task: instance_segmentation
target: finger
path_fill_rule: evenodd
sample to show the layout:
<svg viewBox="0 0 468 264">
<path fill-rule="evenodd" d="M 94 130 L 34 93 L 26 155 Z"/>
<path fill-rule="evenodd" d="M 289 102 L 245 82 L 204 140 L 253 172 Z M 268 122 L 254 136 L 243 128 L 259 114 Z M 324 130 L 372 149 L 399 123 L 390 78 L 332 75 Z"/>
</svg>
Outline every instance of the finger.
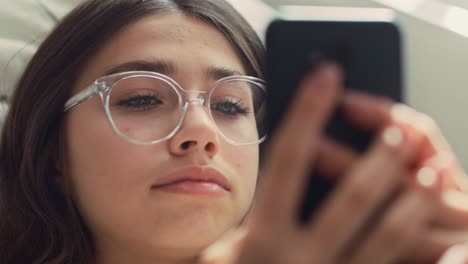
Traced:
<svg viewBox="0 0 468 264">
<path fill-rule="evenodd" d="M 348 118 L 356 125 L 364 129 L 373 130 L 386 123 L 396 123 L 407 131 L 408 135 L 421 142 L 419 146 L 421 161 L 426 160 L 434 156 L 444 156 L 456 163 L 456 157 L 445 138 L 433 119 L 422 113 L 418 112 L 411 108 L 402 104 L 395 104 L 389 100 L 356 92 L 349 92 L 345 97 L 344 104 Z M 454 165 L 452 173 L 447 174 L 445 181 L 451 187 L 468 192 L 468 181 L 460 165 Z M 415 166 L 421 166 L 421 164 L 416 163 Z"/>
<path fill-rule="evenodd" d="M 402 259 L 404 253 L 413 248 L 420 239 L 424 229 L 425 222 L 429 213 L 429 206 L 424 197 L 420 192 L 414 191 L 407 191 L 396 201 L 382 218 L 382 222 L 380 222 L 370 236 L 365 240 L 361 246 L 356 249 L 356 253 L 350 257 L 349 264 L 372 263 L 377 263 L 381 264 L 392 263 Z"/>
<path fill-rule="evenodd" d="M 435 203 L 435 217 L 434 224 L 435 226 L 447 229 L 464 229 L 468 230 L 468 194 L 461 192 L 453 190 L 444 190 L 440 195 L 439 201 Z"/>
<path fill-rule="evenodd" d="M 352 167 L 349 172 L 337 186 L 311 224 L 310 229 L 304 235 L 311 237 L 320 237 L 322 247 L 329 249 L 326 253 L 331 258 L 340 254 L 361 230 L 363 226 L 374 214 L 392 195 L 405 179 L 401 176 L 408 174 L 405 164 L 415 157 L 412 146 L 403 140 L 404 136 L 400 136 L 400 143 L 390 138 L 387 133 L 398 133 L 398 129 L 393 126 L 383 131 L 379 141 L 365 154 L 361 161 Z"/>
<path fill-rule="evenodd" d="M 427 196 L 431 201 L 433 209 L 433 217 L 431 217 L 431 224 L 439 228 L 454 229 L 466 228 L 468 231 L 468 195 L 466 192 L 457 190 L 452 182 L 446 182 L 450 177 L 445 174 L 451 173 L 452 168 L 451 161 L 443 158 L 435 158 L 425 163 L 425 165 L 416 172 L 415 181 L 416 185 L 423 187 L 434 186 L 434 188 L 425 188 L 427 191 Z"/>
<path fill-rule="evenodd" d="M 439 153 L 433 156 L 425 161 L 422 166 L 432 168 L 438 172 L 442 180 L 442 187 L 446 189 L 452 189 L 461 191 L 468 192 L 468 181 L 465 175 L 461 166 L 457 160 L 452 153 Z"/>
<path fill-rule="evenodd" d="M 374 96 L 358 92 L 347 92 L 343 101 L 343 105 L 346 116 L 352 124 L 366 131 L 374 132 L 380 130 L 383 126 L 395 125 L 404 130 L 408 141 L 418 142 L 418 144 L 414 144 L 420 152 L 431 152 L 423 149 L 430 147 L 432 154 L 433 150 L 432 146 L 429 142 L 429 135 L 422 129 L 416 128 L 411 124 L 419 121 L 412 117 L 414 117 L 416 111 L 407 106 L 392 101 L 386 98 Z M 421 154 L 420 158 L 424 160 L 433 155 L 425 154 L 424 158 Z M 415 164 L 415 166 L 419 166 L 421 164 Z"/>
<path fill-rule="evenodd" d="M 395 106 L 395 102 L 383 97 L 374 96 L 359 92 L 351 91 L 347 91 L 344 97 L 343 103 L 343 107 L 345 115 L 350 121 L 352 123 L 367 131 L 375 131 L 386 125 L 388 125 L 391 120 L 391 109 Z"/>
<path fill-rule="evenodd" d="M 457 245 L 463 244 L 468 241 L 468 230 L 450 230 L 450 231 L 443 229 L 429 229 L 424 232 L 420 240 L 414 243 L 418 245 L 412 249 L 408 252 L 408 256 L 405 260 L 409 263 L 435 263 L 445 255 L 446 259 L 448 257 L 446 254 L 449 249 Z M 449 264 L 454 264 L 458 262 L 452 262 Z"/>
<path fill-rule="evenodd" d="M 351 168 L 352 165 L 359 159 L 359 155 L 356 151 L 349 147 L 337 142 L 331 138 L 324 136 L 319 144 L 319 148 L 317 158 L 315 165 L 315 169 L 322 175 L 326 176 L 331 180 L 336 180 Z M 430 160 L 424 165 L 430 167 L 435 167 L 439 172 L 441 165 L 438 163 L 443 162 L 444 175 L 453 173 L 453 171 L 448 171 L 447 166 L 453 166 L 457 163 L 450 163 L 438 156 L 438 159 Z M 407 141 L 411 141 L 413 145 L 419 146 L 421 143 L 421 138 L 417 138 L 409 134 Z M 445 186 L 459 186 L 463 184 L 459 183 L 453 183 L 452 177 L 445 176 L 443 177 L 448 179 L 444 181 Z M 416 147 L 415 150 L 419 148 Z M 434 162 L 437 161 L 437 164 Z M 464 185 L 468 186 L 468 184 Z"/>
<path fill-rule="evenodd" d="M 462 244 L 458 245 L 455 245 L 450 248 L 445 252 L 444 253 L 442 257 L 437 263 L 438 264 L 464 264 L 468 263 L 468 245 L 466 244 Z"/>
<path fill-rule="evenodd" d="M 234 263 L 239 256 L 242 244 L 247 235 L 247 230 L 243 228 L 239 228 L 229 232 L 225 235 L 219 240 L 209 247 L 201 254 L 198 264 L 229 264 Z"/>
<path fill-rule="evenodd" d="M 322 130 L 336 103 L 340 87 L 340 74 L 336 67 L 331 65 L 325 65 L 317 72 L 307 77 L 302 83 L 291 107 L 280 127 L 272 140 L 269 160 L 267 160 L 264 172 L 265 176 L 263 184 L 257 204 L 258 208 L 253 213 L 252 221 L 257 221 L 257 225 L 261 227 L 267 223 L 271 224 L 282 221 L 291 221 L 294 216 L 293 210 L 301 194 L 311 162 L 315 157 Z"/>
<path fill-rule="evenodd" d="M 428 116 L 409 107 L 403 104 L 395 103 L 388 99 L 381 97 L 374 96 L 358 92 L 348 92 L 345 97 L 344 102 L 344 107 L 347 118 L 354 124 L 363 129 L 372 131 L 390 122 L 395 122 L 407 127 L 425 137 L 427 143 L 424 152 L 424 160 L 438 152 L 446 152 L 453 153 L 453 152 L 433 119 Z"/>
<path fill-rule="evenodd" d="M 325 176 L 332 180 L 336 180 L 351 168 L 351 166 L 359 159 L 358 153 L 351 148 L 343 145 L 327 137 L 323 137 L 320 143 L 319 150 L 317 157 L 316 165 L 316 169 L 320 174 Z"/>
</svg>

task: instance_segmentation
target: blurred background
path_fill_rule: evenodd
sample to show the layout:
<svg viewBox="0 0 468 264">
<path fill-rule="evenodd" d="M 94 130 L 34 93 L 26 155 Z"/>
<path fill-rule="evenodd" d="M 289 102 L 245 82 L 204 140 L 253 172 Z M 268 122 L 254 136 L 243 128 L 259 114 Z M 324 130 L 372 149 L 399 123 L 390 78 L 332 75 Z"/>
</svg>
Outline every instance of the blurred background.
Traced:
<svg viewBox="0 0 468 264">
<path fill-rule="evenodd" d="M 263 38 L 268 24 L 278 13 L 279 8 L 283 5 L 338 6 L 357 7 L 387 7 L 396 11 L 397 19 L 403 33 L 403 41 L 405 53 L 406 99 L 411 106 L 434 117 L 463 163 L 464 167 L 468 169 L 468 140 L 465 135 L 468 130 L 468 0 L 462 0 L 268 0 L 228 0 L 246 17 Z M 22 71 L 24 66 L 35 51 L 41 40 L 60 18 L 82 0 L 0 0 L 0 124 L 6 110 L 8 100 L 17 77 Z"/>
</svg>

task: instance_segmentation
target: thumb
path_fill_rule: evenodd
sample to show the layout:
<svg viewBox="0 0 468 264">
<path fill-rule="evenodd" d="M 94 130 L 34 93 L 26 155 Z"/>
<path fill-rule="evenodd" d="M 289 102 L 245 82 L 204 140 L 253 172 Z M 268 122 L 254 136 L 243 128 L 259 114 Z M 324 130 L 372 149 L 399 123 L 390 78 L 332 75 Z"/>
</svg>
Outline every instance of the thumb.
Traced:
<svg viewBox="0 0 468 264">
<path fill-rule="evenodd" d="M 240 227 L 228 232 L 217 241 L 206 249 L 201 255 L 198 264 L 234 264 L 240 253 L 241 247 L 244 240 L 247 234 L 247 230 L 243 227 Z"/>
<path fill-rule="evenodd" d="M 461 245 L 456 245 L 447 250 L 445 254 L 442 257 L 437 263 L 440 264 L 464 264 L 468 263 L 468 245 L 466 244 L 459 244 Z"/>
</svg>

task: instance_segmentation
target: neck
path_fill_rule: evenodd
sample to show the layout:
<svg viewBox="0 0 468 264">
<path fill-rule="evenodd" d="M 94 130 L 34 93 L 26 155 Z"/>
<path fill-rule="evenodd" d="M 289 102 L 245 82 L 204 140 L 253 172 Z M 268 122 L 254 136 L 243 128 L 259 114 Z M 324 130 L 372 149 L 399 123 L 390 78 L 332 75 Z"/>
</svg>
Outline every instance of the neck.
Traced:
<svg viewBox="0 0 468 264">
<path fill-rule="evenodd" d="M 111 250 L 98 250 L 94 263 L 95 264 L 132 264 L 136 263 L 141 264 L 194 264 L 198 263 L 198 256 L 192 256 L 184 254 L 175 250 L 160 250 L 165 254 L 159 254 L 153 251 L 154 254 L 148 254 L 149 250 L 147 251 L 143 250 L 133 251 L 128 248 L 122 248 L 119 250 L 115 248 Z"/>
<path fill-rule="evenodd" d="M 99 257 L 96 258 L 95 264 L 132 264 L 136 263 L 141 264 L 194 264 L 198 263 L 198 258 L 194 257 L 194 258 L 179 259 L 157 258 L 158 257 L 145 258 L 140 256 L 137 258 L 121 258 L 117 256 L 108 256 L 107 258 Z"/>
</svg>

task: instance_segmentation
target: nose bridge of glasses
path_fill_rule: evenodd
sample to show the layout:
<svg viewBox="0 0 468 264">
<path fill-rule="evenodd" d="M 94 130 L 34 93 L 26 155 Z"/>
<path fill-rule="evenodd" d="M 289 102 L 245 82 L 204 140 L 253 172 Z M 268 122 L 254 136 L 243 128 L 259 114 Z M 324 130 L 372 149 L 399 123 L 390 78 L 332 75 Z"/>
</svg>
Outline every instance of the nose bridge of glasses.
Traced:
<svg viewBox="0 0 468 264">
<path fill-rule="evenodd" d="M 205 104 L 207 101 L 206 96 L 208 96 L 207 92 L 201 91 L 185 91 L 185 101 L 183 109 L 184 115 L 184 120 L 186 115 L 190 108 L 192 108 L 191 112 L 192 111 L 194 110 L 198 113 L 195 115 L 200 115 L 200 113 L 198 110 L 195 110 L 197 107 L 197 103 L 201 108 L 198 109 L 203 111 L 200 111 L 204 113 L 205 117 L 198 116 L 197 119 L 201 118 L 203 119 L 208 118 L 209 122 L 211 125 L 215 125 L 210 117 L 209 110 Z"/>
<path fill-rule="evenodd" d="M 208 114 L 208 113 L 205 106 L 205 98 L 200 96 L 201 97 L 198 97 L 186 99 L 186 101 L 183 108 L 183 110 L 186 114 L 188 112 L 190 108 L 192 108 L 191 112 L 192 111 L 197 108 L 197 105 L 202 108 L 199 109 L 204 111 L 201 111 L 206 113 L 204 114 Z M 198 112 L 197 110 L 196 112 Z"/>
<path fill-rule="evenodd" d="M 184 91 L 184 99 L 186 103 L 190 105 L 198 103 L 199 104 L 202 106 L 204 106 L 206 101 L 206 97 L 207 95 L 205 91 Z"/>
<path fill-rule="evenodd" d="M 205 101 L 204 97 L 198 97 L 194 98 L 190 98 L 187 100 L 188 104 L 194 104 L 198 103 L 203 106 L 204 106 Z"/>
<path fill-rule="evenodd" d="M 208 110 L 204 107 L 205 99 L 202 94 L 192 98 L 186 98 L 186 100 L 182 110 L 182 116 L 179 122 L 177 131 L 183 127 L 187 128 L 188 126 L 201 128 L 202 127 L 206 128 L 210 127 L 210 130 L 217 131 L 216 125 L 210 117 Z M 190 125 L 185 122 L 189 121 Z M 197 103 L 201 105 L 197 106 Z"/>
</svg>

